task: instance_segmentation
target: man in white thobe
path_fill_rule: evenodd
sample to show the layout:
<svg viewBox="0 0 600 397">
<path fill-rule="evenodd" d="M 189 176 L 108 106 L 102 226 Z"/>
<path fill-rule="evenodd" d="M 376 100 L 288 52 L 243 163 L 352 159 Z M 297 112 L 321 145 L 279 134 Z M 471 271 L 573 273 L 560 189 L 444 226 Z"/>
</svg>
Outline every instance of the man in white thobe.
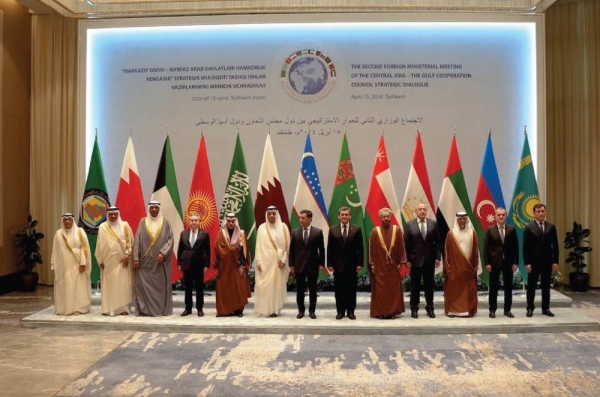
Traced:
<svg viewBox="0 0 600 397">
<path fill-rule="evenodd" d="M 255 282 L 255 306 L 254 311 L 255 315 L 276 317 L 281 311 L 287 298 L 287 281 L 289 276 L 288 255 L 290 236 L 288 227 L 281 220 L 280 214 L 275 206 L 269 206 L 266 210 L 266 222 L 258 227 L 255 253 L 256 257 Z"/>
<path fill-rule="evenodd" d="M 122 221 L 118 207 L 109 207 L 107 214 L 107 221 L 101 224 L 99 228 L 95 255 L 101 270 L 102 304 L 101 310 L 103 315 L 113 316 L 118 315 L 126 315 L 130 313 L 130 306 L 133 300 L 132 266 L 131 266 L 133 238 L 132 229 L 126 221 Z"/>
<path fill-rule="evenodd" d="M 77 315 L 89 312 L 91 304 L 91 283 L 90 279 L 91 269 L 91 258 L 90 249 L 87 237 L 83 229 L 74 225 L 74 215 L 66 212 L 62 217 L 62 227 L 55 233 L 51 258 L 51 269 L 55 271 L 54 284 L 54 295 L 55 315 Z"/>
</svg>

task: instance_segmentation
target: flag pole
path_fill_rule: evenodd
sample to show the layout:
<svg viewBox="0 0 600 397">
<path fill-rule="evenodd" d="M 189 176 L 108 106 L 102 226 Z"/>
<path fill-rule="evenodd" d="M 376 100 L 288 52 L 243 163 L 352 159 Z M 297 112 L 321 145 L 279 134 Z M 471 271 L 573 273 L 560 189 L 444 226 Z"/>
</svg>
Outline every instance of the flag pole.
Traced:
<svg viewBox="0 0 600 397">
<path fill-rule="evenodd" d="M 132 127 L 130 127 L 129 130 L 129 137 L 132 137 Z"/>
</svg>

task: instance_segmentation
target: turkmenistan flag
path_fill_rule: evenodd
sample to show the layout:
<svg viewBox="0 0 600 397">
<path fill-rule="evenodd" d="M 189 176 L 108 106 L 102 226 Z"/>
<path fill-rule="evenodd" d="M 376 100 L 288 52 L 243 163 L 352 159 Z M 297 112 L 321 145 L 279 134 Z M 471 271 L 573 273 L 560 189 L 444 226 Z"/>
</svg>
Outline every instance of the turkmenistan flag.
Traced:
<svg viewBox="0 0 600 397">
<path fill-rule="evenodd" d="M 362 229 L 364 252 L 363 265 L 366 260 L 366 256 L 368 251 L 366 247 L 367 241 L 367 236 L 364 225 L 364 219 L 363 210 L 350 154 L 346 134 L 344 134 L 334 185 L 333 191 L 328 210 L 329 220 L 329 225 L 334 225 L 339 223 L 338 212 L 341 207 L 346 207 L 350 209 L 351 217 L 351 223 L 355 224 Z M 364 265 L 361 273 L 366 273 L 366 268 Z"/>
<path fill-rule="evenodd" d="M 481 226 L 478 220 L 473 213 L 467 190 L 458 150 L 455 136 L 453 136 L 445 176 L 443 182 L 436 216 L 441 238 L 444 245 L 449 230 L 453 228 L 455 223 L 456 213 L 460 211 L 465 211 L 468 215 L 470 221 L 477 234 L 480 235 Z M 479 265 L 478 274 L 481 274 L 481 257 Z M 484 241 L 479 241 L 480 247 Z"/>
<path fill-rule="evenodd" d="M 100 269 L 94 254 L 96 247 L 98 229 L 101 223 L 105 221 L 107 208 L 110 206 L 103 169 L 97 136 L 96 136 L 90 161 L 87 179 L 80 212 L 78 226 L 83 228 L 86 232 L 90 247 L 92 260 L 91 283 L 97 283 L 100 278 Z"/>
<path fill-rule="evenodd" d="M 523 229 L 530 223 L 534 221 L 535 217 L 533 207 L 540 202 L 538 188 L 527 136 L 526 133 L 522 151 L 521 159 L 518 165 L 518 171 L 512 199 L 510 205 L 508 217 L 508 222 L 514 226 L 517 232 L 519 243 L 519 249 L 522 253 L 523 239 Z M 519 271 L 522 275 L 526 283 L 528 274 L 524 269 L 523 256 L 520 255 Z"/>
<path fill-rule="evenodd" d="M 256 229 L 250 183 L 248 174 L 242 144 L 238 133 L 230 170 L 229 177 L 228 177 L 224 196 L 222 201 L 219 219 L 224 219 L 227 213 L 232 212 L 236 214 L 240 228 L 245 231 L 251 255 L 253 259 L 254 257 L 256 238 Z"/>
<path fill-rule="evenodd" d="M 169 136 L 167 136 L 164 145 L 155 182 L 154 190 L 151 197 L 151 201 L 155 200 L 161 203 L 160 215 L 167 219 L 170 223 L 174 239 L 174 252 L 172 256 L 171 281 L 173 283 L 182 278 L 182 273 L 178 270 L 176 254 L 177 249 L 181 232 L 183 231 L 182 208 L 176 177 Z"/>
</svg>

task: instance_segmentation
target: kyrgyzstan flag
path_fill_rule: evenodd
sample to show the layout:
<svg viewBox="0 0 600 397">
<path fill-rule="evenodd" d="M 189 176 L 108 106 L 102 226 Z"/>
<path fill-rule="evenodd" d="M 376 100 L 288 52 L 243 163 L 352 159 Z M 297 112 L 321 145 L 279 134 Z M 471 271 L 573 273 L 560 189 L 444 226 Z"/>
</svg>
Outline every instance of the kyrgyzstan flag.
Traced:
<svg viewBox="0 0 600 397">
<path fill-rule="evenodd" d="M 194 213 L 199 215 L 200 221 L 200 228 L 208 232 L 210 237 L 211 247 L 211 251 L 216 241 L 219 230 L 219 222 L 210 169 L 207 153 L 204 134 L 202 135 L 194 168 L 193 176 L 191 181 L 184 218 L 185 227 L 189 229 L 189 216 Z M 217 274 L 211 263 L 211 267 L 204 273 L 204 281 L 212 279 Z"/>
<path fill-rule="evenodd" d="M 140 220 L 146 216 L 146 207 L 136 161 L 132 139 L 130 135 L 127 145 L 123 162 L 118 188 L 115 205 L 119 208 L 121 219 L 128 222 L 131 227 L 134 234 L 136 233 Z"/>
</svg>

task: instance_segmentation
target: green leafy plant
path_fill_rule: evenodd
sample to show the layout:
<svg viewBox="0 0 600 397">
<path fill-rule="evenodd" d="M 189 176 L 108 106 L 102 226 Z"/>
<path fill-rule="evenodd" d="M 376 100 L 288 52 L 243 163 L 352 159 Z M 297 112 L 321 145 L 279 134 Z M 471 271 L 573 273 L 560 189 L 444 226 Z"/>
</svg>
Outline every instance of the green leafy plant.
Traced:
<svg viewBox="0 0 600 397">
<path fill-rule="evenodd" d="M 567 232 L 564 242 L 564 249 L 573 249 L 569 253 L 566 259 L 566 263 L 571 263 L 577 273 L 583 273 L 583 269 L 588 266 L 584 261 L 585 259 L 584 254 L 593 250 L 589 245 L 589 240 L 586 240 L 590 233 L 590 229 L 584 229 L 581 224 L 574 222 L 572 231 Z"/>
<path fill-rule="evenodd" d="M 27 222 L 28 226 L 19 231 L 15 235 L 15 246 L 20 249 L 19 258 L 19 263 L 24 265 L 27 273 L 31 273 L 36 265 L 44 263 L 41 257 L 39 241 L 44 238 L 44 234 L 36 231 L 36 227 L 39 221 L 33 219 L 31 215 L 28 215 Z"/>
</svg>

